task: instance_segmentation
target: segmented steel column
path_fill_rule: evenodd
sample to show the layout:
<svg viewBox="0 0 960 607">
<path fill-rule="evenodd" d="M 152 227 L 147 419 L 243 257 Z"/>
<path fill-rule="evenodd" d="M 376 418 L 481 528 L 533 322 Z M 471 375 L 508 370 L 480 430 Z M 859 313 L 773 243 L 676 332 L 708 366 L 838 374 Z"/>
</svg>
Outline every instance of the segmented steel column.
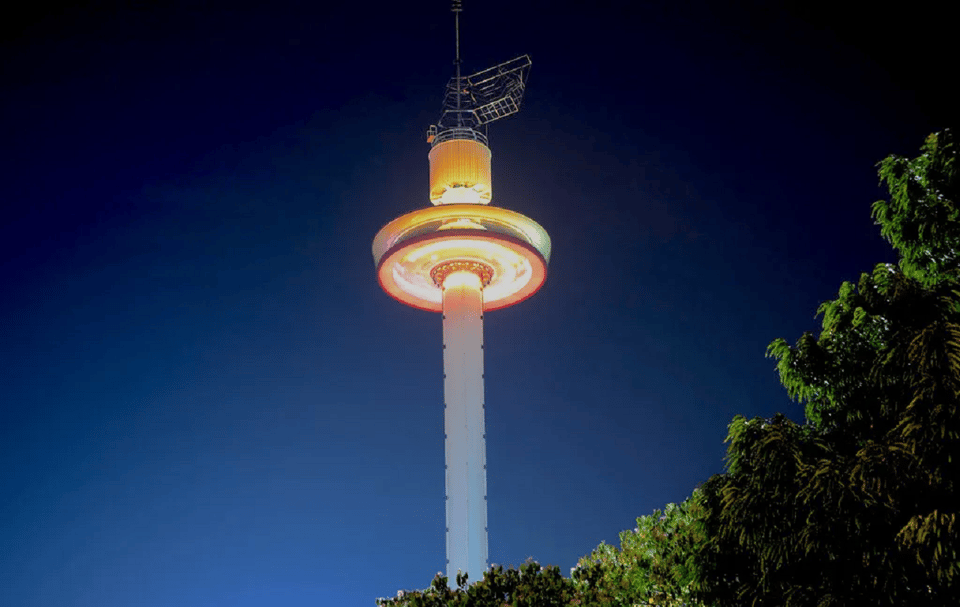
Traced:
<svg viewBox="0 0 960 607">
<path fill-rule="evenodd" d="M 458 570 L 467 573 L 471 582 L 481 580 L 487 564 L 487 528 L 483 361 L 483 304 L 481 278 L 471 271 L 455 271 L 443 279 L 443 318 L 446 482 L 446 534 L 448 583 L 454 587 Z"/>
</svg>

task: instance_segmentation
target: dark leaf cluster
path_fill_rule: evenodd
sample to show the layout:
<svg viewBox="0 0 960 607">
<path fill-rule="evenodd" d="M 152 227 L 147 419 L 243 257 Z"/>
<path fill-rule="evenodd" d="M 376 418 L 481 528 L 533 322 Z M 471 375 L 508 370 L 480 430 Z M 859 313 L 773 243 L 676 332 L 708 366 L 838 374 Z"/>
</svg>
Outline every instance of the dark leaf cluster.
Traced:
<svg viewBox="0 0 960 607">
<path fill-rule="evenodd" d="M 901 254 L 901 268 L 909 276 L 928 285 L 944 274 L 956 278 L 960 269 L 960 208 L 957 204 L 960 199 L 960 185 L 957 181 L 957 152 L 954 134 L 950 129 L 928 136 L 919 157 L 912 159 L 891 155 L 879 164 L 879 175 L 890 193 L 890 200 L 880 200 L 873 205 L 873 215 L 881 227 L 881 233 Z"/>
<path fill-rule="evenodd" d="M 603 543 L 591 553 L 580 559 L 575 575 L 586 568 L 595 567 L 601 576 L 599 586 L 606 589 L 624 605 L 688 606 L 701 605 L 691 594 L 691 585 L 695 576 L 694 560 L 697 547 L 703 540 L 697 521 L 702 511 L 700 491 L 695 491 L 691 497 L 679 504 L 669 504 L 662 510 L 656 510 L 650 515 L 639 517 L 635 528 L 620 533 L 620 549 Z"/>
<path fill-rule="evenodd" d="M 532 559 L 518 568 L 494 566 L 486 571 L 482 580 L 470 584 L 466 575 L 458 575 L 456 588 L 449 588 L 447 577 L 437 573 L 429 589 L 397 593 L 398 597 L 387 599 L 378 599 L 377 604 L 383 607 L 394 606 L 417 607 L 567 607 L 576 605 L 597 606 L 615 605 L 592 582 L 599 579 L 596 572 L 585 572 L 583 579 L 588 580 L 585 588 L 576 588 L 574 579 L 563 577 L 556 566 L 542 567 Z"/>
<path fill-rule="evenodd" d="M 881 264 L 854 284 L 843 283 L 836 299 L 821 305 L 822 327 L 819 335 L 804 334 L 793 347 L 783 340 L 772 342 L 767 353 L 777 359 L 781 380 L 791 397 L 804 404 L 807 422 L 799 425 L 780 415 L 771 419 L 734 419 L 729 428 L 727 473 L 711 478 L 703 488 L 704 515 L 700 521 L 705 539 L 698 554 L 696 588 L 703 598 L 722 606 L 956 605 L 960 590 L 960 544 L 956 520 L 960 505 L 960 493 L 954 479 L 960 478 L 960 280 L 960 213 L 957 206 L 957 149 L 949 131 L 928 138 L 918 159 L 889 158 L 880 164 L 880 174 L 890 190 L 891 200 L 876 203 L 873 210 L 883 234 L 901 254 L 900 266 Z"/>
</svg>

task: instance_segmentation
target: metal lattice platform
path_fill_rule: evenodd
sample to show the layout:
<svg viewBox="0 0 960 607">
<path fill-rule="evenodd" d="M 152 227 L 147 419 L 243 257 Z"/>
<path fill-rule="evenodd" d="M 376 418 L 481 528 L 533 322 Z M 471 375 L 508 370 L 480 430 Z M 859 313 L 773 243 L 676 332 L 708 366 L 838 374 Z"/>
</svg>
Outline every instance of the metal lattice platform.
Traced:
<svg viewBox="0 0 960 607">
<path fill-rule="evenodd" d="M 453 77 L 447 85 L 440 118 L 437 125 L 428 130 L 428 140 L 434 145 L 450 139 L 473 139 L 486 143 L 486 137 L 479 127 L 519 112 L 531 63 L 528 54 L 513 59 L 469 76 L 459 78 Z"/>
</svg>

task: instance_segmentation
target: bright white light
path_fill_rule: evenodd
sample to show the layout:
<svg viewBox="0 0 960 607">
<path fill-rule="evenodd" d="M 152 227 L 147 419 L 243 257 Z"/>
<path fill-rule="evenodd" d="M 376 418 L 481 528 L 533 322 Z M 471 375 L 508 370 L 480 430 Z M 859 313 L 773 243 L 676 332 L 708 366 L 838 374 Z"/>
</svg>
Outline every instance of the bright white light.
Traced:
<svg viewBox="0 0 960 607">
<path fill-rule="evenodd" d="M 480 204 L 482 201 L 480 192 L 472 188 L 462 187 L 452 187 L 444 191 L 436 204 Z"/>
</svg>

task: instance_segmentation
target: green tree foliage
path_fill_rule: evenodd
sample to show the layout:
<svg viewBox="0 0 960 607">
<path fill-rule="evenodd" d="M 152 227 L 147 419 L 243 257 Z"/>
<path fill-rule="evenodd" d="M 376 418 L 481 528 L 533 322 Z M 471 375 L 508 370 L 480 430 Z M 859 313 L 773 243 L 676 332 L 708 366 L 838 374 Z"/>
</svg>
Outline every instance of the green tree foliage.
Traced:
<svg viewBox="0 0 960 607">
<path fill-rule="evenodd" d="M 542 567 L 532 560 L 518 567 L 505 569 L 495 565 L 485 572 L 483 579 L 473 584 L 469 584 L 466 575 L 458 576 L 456 589 L 449 588 L 447 578 L 438 572 L 430 588 L 421 591 L 399 592 L 397 597 L 386 599 L 378 599 L 377 604 L 383 607 L 399 606 L 412 607 L 565 607 L 573 605 L 601 605 L 602 598 L 594 587 L 579 590 L 574 587 L 573 580 L 563 577 L 556 566 Z"/>
<path fill-rule="evenodd" d="M 611 560 L 586 558 L 573 570 L 570 578 L 564 578 L 556 566 L 543 567 L 531 560 L 517 568 L 490 567 L 482 580 L 471 585 L 465 576 L 458 576 L 456 589 L 449 588 L 447 578 L 438 572 L 429 589 L 398 592 L 396 597 L 376 600 L 380 607 L 639 607 L 699 607 L 699 603 L 679 599 L 653 588 L 637 594 L 628 589 L 611 584 Z M 657 541 L 656 546 L 670 546 L 667 537 Z M 672 525 L 657 525 L 662 530 Z M 677 596 L 690 593 L 678 591 Z"/>
<path fill-rule="evenodd" d="M 874 217 L 881 226 L 881 233 L 901 254 L 900 266 L 904 273 L 927 286 L 946 276 L 956 279 L 960 270 L 960 210 L 958 206 L 957 151 L 953 133 L 949 130 L 929 136 L 919 157 L 912 159 L 892 155 L 880 163 L 880 177 L 886 184 L 892 199 L 877 201 L 873 207 Z"/>
<path fill-rule="evenodd" d="M 591 554 L 580 559 L 577 568 L 595 567 L 600 576 L 600 586 L 616 599 L 613 604 L 630 606 L 636 604 L 664 607 L 698 606 L 703 605 L 691 597 L 691 587 L 694 577 L 693 561 L 696 547 L 702 539 L 696 521 L 702 509 L 700 505 L 700 493 L 695 491 L 692 496 L 680 504 L 668 504 L 663 511 L 656 510 L 653 514 L 637 518 L 637 528 L 620 533 L 620 549 L 602 542 Z"/>
<path fill-rule="evenodd" d="M 780 415 L 769 420 L 736 418 L 729 426 L 727 472 L 711 478 L 703 487 L 702 531 L 706 539 L 696 559 L 696 588 L 704 599 L 722 606 L 956 605 L 960 590 L 957 514 L 960 509 L 960 393 L 960 209 L 957 205 L 957 149 L 951 131 L 930 135 L 916 159 L 892 156 L 880 163 L 880 176 L 890 192 L 890 200 L 875 203 L 873 211 L 882 233 L 900 253 L 900 266 L 881 264 L 854 284 L 844 282 L 837 297 L 818 308 L 823 320 L 819 336 L 806 334 L 793 346 L 776 339 L 767 352 L 777 360 L 781 380 L 791 397 L 805 406 L 807 422 L 801 426 Z"/>
<path fill-rule="evenodd" d="M 531 560 L 517 568 L 491 567 L 480 581 L 471 585 L 465 576 L 457 577 L 457 588 L 449 589 L 447 578 L 438 572 L 429 589 L 397 593 L 397 597 L 376 601 L 380 607 L 635 607 L 702 607 L 703 603 L 692 600 L 690 587 L 693 580 L 692 560 L 699 537 L 695 521 L 699 511 L 699 495 L 696 491 L 693 496 L 679 505 L 669 504 L 665 509 L 637 519 L 637 529 L 620 533 L 621 549 L 604 544 L 578 562 L 569 578 L 563 578 L 556 566 L 543 567 Z"/>
</svg>

